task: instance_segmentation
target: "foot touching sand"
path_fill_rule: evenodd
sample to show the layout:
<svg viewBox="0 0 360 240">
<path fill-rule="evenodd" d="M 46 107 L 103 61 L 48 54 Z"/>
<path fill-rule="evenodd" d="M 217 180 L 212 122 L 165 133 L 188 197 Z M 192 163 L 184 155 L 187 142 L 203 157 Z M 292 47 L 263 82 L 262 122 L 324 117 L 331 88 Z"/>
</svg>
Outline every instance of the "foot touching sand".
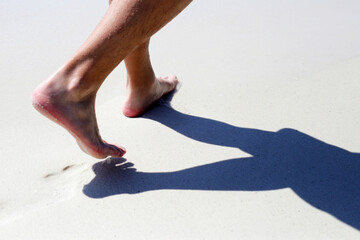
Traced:
<svg viewBox="0 0 360 240">
<path fill-rule="evenodd" d="M 62 68 L 47 81 L 34 90 L 32 97 L 32 102 L 35 108 L 41 113 L 65 128 L 74 136 L 83 151 L 97 158 L 104 158 L 108 156 L 117 157 L 122 157 L 126 151 L 122 147 L 106 143 L 99 134 L 94 105 L 97 91 L 110 73 L 124 60 L 128 76 L 128 96 L 122 112 L 129 117 L 136 117 L 143 113 L 157 100 L 163 95 L 173 90 L 178 82 L 175 76 L 164 78 L 156 78 L 151 65 L 148 46 L 151 36 L 163 27 L 182 11 L 192 1 L 188 0 L 182 0 L 170 2 L 163 0 L 163 6 L 159 8 L 159 0 L 151 0 L 145 4 L 141 1 L 135 1 L 115 1 L 110 5 L 108 10 L 93 32 L 68 61 L 64 64 Z"/>
<path fill-rule="evenodd" d="M 108 156 L 117 157 L 121 157 L 125 154 L 126 150 L 122 147 L 104 142 L 99 133 L 94 107 L 95 103 L 95 95 L 90 95 L 85 98 L 81 98 L 76 94 L 74 90 L 67 89 L 60 84 L 56 84 L 54 77 L 49 81 L 45 82 L 35 89 L 32 95 L 32 103 L 36 110 L 48 118 L 52 120 L 70 132 L 75 138 L 81 149 L 86 153 L 96 158 L 102 159 Z"/>
<path fill-rule="evenodd" d="M 129 85 L 127 87 L 128 95 L 127 93 L 127 98 L 123 107 L 123 114 L 128 117 L 135 117 L 139 116 L 145 112 L 149 107 L 164 95 L 174 90 L 178 82 L 177 76 L 173 75 L 168 77 L 161 77 L 155 78 L 152 85 L 148 87 L 142 87 L 134 88 Z"/>
<path fill-rule="evenodd" d="M 96 158 L 102 159 L 108 156 L 117 157 L 121 157 L 127 152 L 124 148 L 120 146 L 108 143 L 101 138 L 97 123 L 95 111 L 95 94 L 80 94 L 78 89 L 73 88 L 68 86 L 77 86 L 70 81 L 63 80 L 61 74 L 56 74 L 48 80 L 37 87 L 32 94 L 32 103 L 36 110 L 48 118 L 55 122 L 69 131 L 76 140 L 81 149 L 86 153 Z M 178 82 L 176 76 L 170 76 L 172 77 L 156 78 L 151 87 L 133 88 L 128 87 L 128 96 L 123 109 L 123 113 L 129 117 L 135 117 L 140 115 L 146 111 L 151 105 L 165 94 L 173 90 Z"/>
</svg>

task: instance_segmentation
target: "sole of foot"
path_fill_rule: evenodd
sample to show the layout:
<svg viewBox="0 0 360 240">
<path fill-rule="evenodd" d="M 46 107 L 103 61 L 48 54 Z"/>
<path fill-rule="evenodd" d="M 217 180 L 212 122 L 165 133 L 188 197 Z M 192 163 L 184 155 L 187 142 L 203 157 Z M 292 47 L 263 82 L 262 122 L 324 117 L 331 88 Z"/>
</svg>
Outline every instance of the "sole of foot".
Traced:
<svg viewBox="0 0 360 240">
<path fill-rule="evenodd" d="M 75 139 L 82 150 L 86 153 L 98 159 L 103 159 L 109 156 L 116 157 L 122 157 L 127 151 L 121 146 L 110 144 L 102 140 L 99 133 L 94 109 L 95 99 L 81 102 L 68 101 L 65 96 L 58 96 L 55 94 L 49 94 L 48 88 L 49 84 L 43 83 L 33 91 L 31 98 L 32 104 L 36 110 L 49 119 L 66 129 Z"/>
</svg>

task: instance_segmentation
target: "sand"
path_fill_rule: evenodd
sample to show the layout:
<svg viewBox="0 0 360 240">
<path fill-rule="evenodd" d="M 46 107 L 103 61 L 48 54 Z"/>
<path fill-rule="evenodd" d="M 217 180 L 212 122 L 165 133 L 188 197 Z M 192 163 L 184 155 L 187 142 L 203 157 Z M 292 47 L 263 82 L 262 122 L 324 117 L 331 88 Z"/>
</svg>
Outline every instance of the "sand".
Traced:
<svg viewBox="0 0 360 240">
<path fill-rule="evenodd" d="M 35 87 L 66 61 L 86 38 L 106 10 L 107 1 L 66 1 L 46 3 L 41 1 L 0 3 L 1 44 L 0 49 L 1 89 L 0 157 L 2 166 L 0 170 L 0 239 L 356 239 L 360 237 L 360 191 L 359 187 L 360 153 L 360 31 L 358 27 L 360 6 L 359 1 L 264 1 L 195 1 L 172 22 L 154 36 L 151 45 L 152 60 L 157 75 L 177 74 L 181 84 L 171 103 L 167 98 L 141 118 L 129 119 L 121 115 L 121 105 L 125 97 L 126 72 L 122 64 L 111 74 L 99 93 L 97 101 L 97 114 L 102 136 L 108 141 L 118 143 L 127 148 L 126 164 L 117 159 L 98 161 L 84 154 L 66 131 L 43 117 L 32 108 L 29 96 Z"/>
</svg>

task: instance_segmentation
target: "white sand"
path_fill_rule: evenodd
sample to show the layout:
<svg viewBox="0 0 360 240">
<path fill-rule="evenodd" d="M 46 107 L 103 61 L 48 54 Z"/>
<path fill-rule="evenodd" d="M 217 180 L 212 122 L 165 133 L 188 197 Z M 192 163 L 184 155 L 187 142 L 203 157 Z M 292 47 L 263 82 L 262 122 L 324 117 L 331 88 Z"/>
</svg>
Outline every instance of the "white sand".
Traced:
<svg viewBox="0 0 360 240">
<path fill-rule="evenodd" d="M 158 75 L 177 74 L 182 84 L 171 104 L 173 108 L 162 105 L 141 118 L 129 119 L 121 115 L 121 106 L 125 92 L 125 73 L 123 65 L 113 72 L 99 93 L 97 105 L 98 119 L 102 135 L 107 141 L 122 144 L 128 151 L 124 158 L 135 165 L 122 171 L 120 166 L 99 163 L 81 152 L 69 134 L 33 110 L 29 100 L 31 90 L 65 62 L 87 36 L 106 10 L 106 1 L 75 1 L 46 2 L 40 1 L 0 3 L 1 43 L 0 47 L 1 93 L 0 155 L 2 167 L 0 171 L 0 239 L 356 239 L 360 237 L 360 176 L 360 27 L 360 4 L 358 0 L 336 1 L 234 1 L 195 1 L 177 18 L 154 37 L 151 46 L 153 64 Z"/>
</svg>

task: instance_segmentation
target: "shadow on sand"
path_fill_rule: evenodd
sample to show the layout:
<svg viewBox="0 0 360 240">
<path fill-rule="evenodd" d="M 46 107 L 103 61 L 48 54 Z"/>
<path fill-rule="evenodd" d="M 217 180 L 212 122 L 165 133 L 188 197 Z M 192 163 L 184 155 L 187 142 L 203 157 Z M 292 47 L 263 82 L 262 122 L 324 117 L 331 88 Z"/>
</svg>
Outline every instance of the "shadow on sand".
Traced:
<svg viewBox="0 0 360 240">
<path fill-rule="evenodd" d="M 168 189 L 222 191 L 261 191 L 285 188 L 290 188 L 300 197 L 311 205 L 332 215 L 360 231 L 360 154 L 351 152 L 326 143 L 293 129 L 282 129 L 276 132 L 237 127 L 218 121 L 184 114 L 168 107 L 158 106 L 142 117 L 156 121 L 188 137 L 205 143 L 238 148 L 252 155 L 252 157 L 225 160 L 205 165 L 198 166 L 174 172 L 161 172 L 157 173 L 139 172 L 133 168 L 131 163 L 121 164 L 125 159 L 113 159 L 111 163 L 100 162 L 93 165 L 93 170 L 97 176 L 83 188 L 83 193 L 92 198 L 102 198 L 123 193 L 132 194 L 155 190 Z"/>
</svg>

